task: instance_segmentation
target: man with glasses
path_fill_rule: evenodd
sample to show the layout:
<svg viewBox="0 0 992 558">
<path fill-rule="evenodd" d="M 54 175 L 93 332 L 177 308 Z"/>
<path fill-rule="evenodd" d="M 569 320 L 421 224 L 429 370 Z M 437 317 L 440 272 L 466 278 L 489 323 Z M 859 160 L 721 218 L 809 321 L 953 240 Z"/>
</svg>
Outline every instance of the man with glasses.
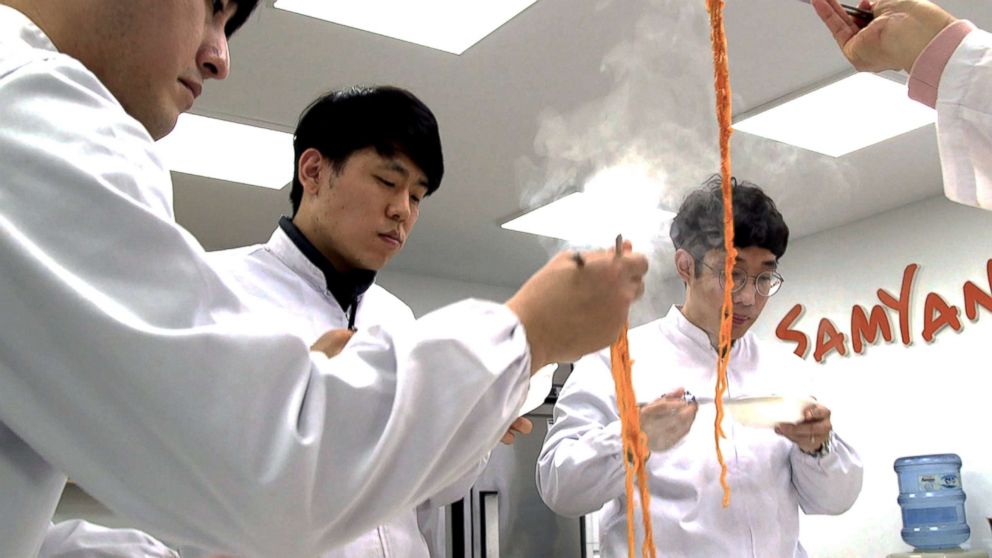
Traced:
<svg viewBox="0 0 992 558">
<path fill-rule="evenodd" d="M 710 395 L 714 390 L 720 315 L 724 289 L 723 207 L 719 176 L 714 176 L 686 198 L 673 222 L 670 234 L 676 249 L 674 267 L 686 286 L 684 301 L 663 318 L 632 330 L 629 337 L 633 369 L 633 385 L 641 406 L 641 424 L 651 451 L 647 464 L 655 545 L 666 558 L 709 556 L 734 557 L 807 557 L 799 539 L 799 508 L 808 514 L 841 514 L 855 502 L 862 484 L 862 466 L 856 452 L 832 431 L 829 408 L 819 403 L 806 407 L 802 423 L 778 425 L 774 430 L 744 427 L 728 419 L 722 423 L 727 439 L 720 441 L 732 488 L 730 507 L 723 510 L 719 466 L 713 449 L 715 406 L 686 402 L 685 391 Z M 559 397 L 536 471 L 539 489 L 545 502 L 558 513 L 577 517 L 601 509 L 600 524 L 602 557 L 628 556 L 625 483 L 620 424 L 607 350 L 580 360 Z M 733 341 L 728 372 L 728 396 L 811 393 L 801 380 L 804 362 L 791 354 L 769 348 L 747 331 L 757 321 L 766 303 L 784 284 L 777 264 L 786 251 L 789 230 L 773 201 L 759 187 L 735 180 L 733 195 L 737 257 L 733 276 Z"/>
</svg>

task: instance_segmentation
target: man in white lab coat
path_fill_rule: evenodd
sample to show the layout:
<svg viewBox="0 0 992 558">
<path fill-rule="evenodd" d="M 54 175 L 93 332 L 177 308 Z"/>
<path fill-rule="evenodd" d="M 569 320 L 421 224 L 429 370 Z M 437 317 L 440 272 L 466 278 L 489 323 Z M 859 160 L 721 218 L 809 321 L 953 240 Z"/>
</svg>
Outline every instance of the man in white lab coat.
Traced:
<svg viewBox="0 0 992 558">
<path fill-rule="evenodd" d="M 294 133 L 295 168 L 291 192 L 292 218 L 283 217 L 268 243 L 208 254 L 214 267 L 227 273 L 261 311 L 269 313 L 281 326 L 306 340 L 316 341 L 328 329 L 416 328 L 410 307 L 374 282 L 377 272 L 403 248 L 417 222 L 421 204 L 439 188 L 443 171 L 441 144 L 436 120 L 430 110 L 410 92 L 392 87 L 357 87 L 323 95 L 305 110 Z M 417 518 L 432 525 L 439 507 L 465 496 L 486 461 L 481 460 L 478 468 L 416 507 L 407 510 L 327 555 L 337 558 L 376 558 L 386 556 L 426 558 L 443 554 L 428 551 L 434 541 L 422 532 Z M 521 418 L 516 421 L 503 440 L 511 443 L 516 432 L 531 430 L 529 420 Z M 411 437 L 419 436 L 419 424 L 396 424 Z"/>
<path fill-rule="evenodd" d="M 168 133 L 201 92 L 204 80 L 225 78 L 230 67 L 226 40 L 255 4 L 254 0 L 0 0 L 0 277 L 0 557 L 37 555 L 67 475 L 109 508 L 163 539 L 242 556 L 313 557 L 420 503 L 472 470 L 506 431 L 526 395 L 529 375 L 546 363 L 573 358 L 608 344 L 624 321 L 630 302 L 641 294 L 647 262 L 641 255 L 589 252 L 580 268 L 568 253 L 556 256 L 505 304 L 466 301 L 424 316 L 411 328 L 362 330 L 334 359 L 310 350 L 308 342 L 255 315 L 230 282 L 208 265 L 202 247 L 174 221 L 170 178 L 152 142 Z M 406 424 L 419 425 L 413 437 Z"/>
<path fill-rule="evenodd" d="M 717 557 L 786 558 L 807 556 L 799 540 L 799 508 L 807 513 L 840 514 L 849 508 L 860 492 L 863 470 L 857 454 L 832 430 L 829 409 L 818 402 L 804 409 L 804 421 L 768 429 L 740 426 L 728 418 L 722 422 L 727 438 L 720 443 L 729 470 L 730 508 L 722 509 L 723 493 L 714 445 L 714 404 L 686 403 L 682 396 L 685 389 L 696 395 L 712 395 L 715 384 L 719 322 L 725 281 L 733 282 L 733 340 L 728 371 L 728 396 L 787 394 L 809 396 L 809 385 L 802 381 L 803 360 L 770 348 L 747 332 L 783 282 L 777 268 L 788 242 L 788 228 L 774 204 L 757 186 L 736 182 L 733 195 L 735 240 L 738 256 L 732 277 L 723 275 L 723 205 L 718 176 L 686 198 L 671 227 L 676 270 L 686 286 L 684 304 L 672 307 L 665 317 L 630 331 L 633 387 L 641 406 L 641 423 L 652 453 L 647 461 L 654 544 L 665 558 Z M 628 556 L 625 483 L 620 427 L 608 350 L 579 360 L 559 397 L 537 468 L 538 489 L 547 505 L 560 514 L 577 516 L 601 510 L 601 551 L 606 558 Z M 638 542 L 644 538 L 637 520 Z"/>
<path fill-rule="evenodd" d="M 873 3 L 862 1 L 861 6 L 874 12 L 874 20 L 863 28 L 843 10 L 837 0 L 812 0 L 815 9 L 832 33 L 843 53 L 858 71 L 904 70 L 909 73 L 909 97 L 937 110 L 937 132 L 946 196 L 953 201 L 992 210 L 992 36 L 966 20 L 959 20 L 928 0 L 879 0 Z"/>
</svg>

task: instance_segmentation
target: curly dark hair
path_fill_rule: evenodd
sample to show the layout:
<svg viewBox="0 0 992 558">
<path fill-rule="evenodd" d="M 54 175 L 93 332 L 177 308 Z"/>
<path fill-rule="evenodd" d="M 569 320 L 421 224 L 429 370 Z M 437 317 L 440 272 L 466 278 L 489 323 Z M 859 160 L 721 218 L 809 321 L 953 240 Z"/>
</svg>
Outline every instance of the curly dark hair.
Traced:
<svg viewBox="0 0 992 558">
<path fill-rule="evenodd" d="M 685 249 L 695 258 L 698 272 L 699 263 L 708 251 L 722 248 L 724 242 L 723 227 L 723 203 L 720 174 L 713 174 L 701 186 L 686 197 L 671 225 L 670 236 L 676 249 Z M 789 229 L 772 199 L 765 194 L 761 188 L 749 182 L 732 178 L 734 221 L 734 245 L 740 249 L 754 246 L 767 249 L 780 259 L 785 254 L 789 236 Z"/>
</svg>

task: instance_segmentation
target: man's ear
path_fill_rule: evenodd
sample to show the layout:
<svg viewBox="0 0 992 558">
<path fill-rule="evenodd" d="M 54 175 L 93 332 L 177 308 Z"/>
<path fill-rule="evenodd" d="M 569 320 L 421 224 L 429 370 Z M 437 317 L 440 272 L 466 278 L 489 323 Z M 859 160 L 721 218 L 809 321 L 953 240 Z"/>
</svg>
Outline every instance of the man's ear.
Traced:
<svg viewBox="0 0 992 558">
<path fill-rule="evenodd" d="M 695 259 L 686 249 L 677 249 L 674 256 L 676 271 L 685 284 L 690 284 L 695 275 Z"/>
<path fill-rule="evenodd" d="M 305 193 L 313 195 L 317 194 L 320 187 L 320 183 L 321 173 L 328 169 L 323 156 L 317 148 L 307 148 L 301 155 L 297 163 L 298 167 L 297 172 L 299 179 Z"/>
</svg>

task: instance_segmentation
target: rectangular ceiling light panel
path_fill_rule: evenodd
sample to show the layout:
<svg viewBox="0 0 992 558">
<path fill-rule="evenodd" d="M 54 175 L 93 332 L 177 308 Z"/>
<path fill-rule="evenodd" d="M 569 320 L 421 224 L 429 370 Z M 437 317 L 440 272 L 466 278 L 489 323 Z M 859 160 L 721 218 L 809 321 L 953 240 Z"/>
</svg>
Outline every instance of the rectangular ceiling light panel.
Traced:
<svg viewBox="0 0 992 558">
<path fill-rule="evenodd" d="M 462 53 L 531 5 L 537 0 L 370 0 L 348 1 L 320 0 L 277 0 L 273 6 L 284 10 L 456 54 Z"/>
<path fill-rule="evenodd" d="M 293 179 L 294 155 L 291 134 L 283 132 L 191 114 L 181 114 L 174 131 L 158 142 L 159 151 L 169 168 L 174 171 L 274 189 L 280 189 Z"/>
<path fill-rule="evenodd" d="M 733 125 L 736 130 L 756 135 L 834 157 L 838 157 L 935 122 L 936 111 L 908 98 L 905 85 L 874 74 L 859 73 L 830 84 L 797 98 L 744 118 Z"/>
<path fill-rule="evenodd" d="M 675 214 L 659 207 L 658 203 L 664 183 L 640 165 L 623 165 L 604 169 L 586 183 L 584 191 L 569 194 L 502 224 L 504 229 L 561 239 L 578 246 L 610 246 L 618 233 L 644 249 L 654 238 L 667 235 L 667 226 Z"/>
</svg>

